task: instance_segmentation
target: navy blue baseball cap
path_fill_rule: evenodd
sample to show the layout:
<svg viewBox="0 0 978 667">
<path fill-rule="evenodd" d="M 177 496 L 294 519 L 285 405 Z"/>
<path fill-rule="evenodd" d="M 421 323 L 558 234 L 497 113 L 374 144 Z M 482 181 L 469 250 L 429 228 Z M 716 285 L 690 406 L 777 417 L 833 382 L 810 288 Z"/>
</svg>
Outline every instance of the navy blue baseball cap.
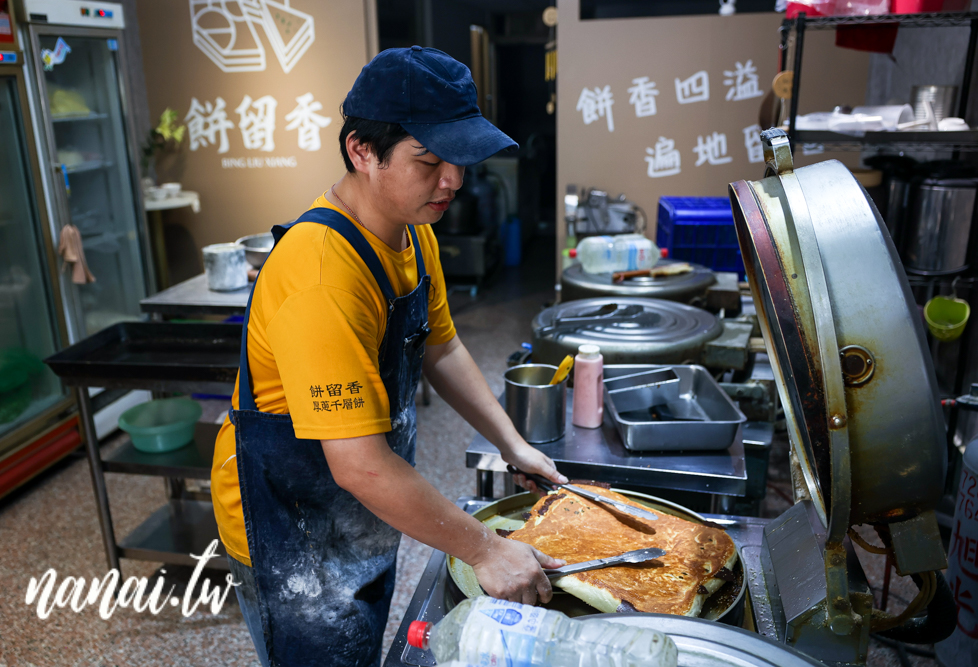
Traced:
<svg viewBox="0 0 978 667">
<path fill-rule="evenodd" d="M 348 116 L 399 124 L 433 154 L 449 163 L 461 166 L 473 165 L 499 152 L 517 149 L 518 144 L 488 121 L 478 108 L 476 86 L 467 67 L 440 50 L 413 46 L 385 50 L 372 59 L 361 71 L 343 104 L 343 113 Z"/>
</svg>

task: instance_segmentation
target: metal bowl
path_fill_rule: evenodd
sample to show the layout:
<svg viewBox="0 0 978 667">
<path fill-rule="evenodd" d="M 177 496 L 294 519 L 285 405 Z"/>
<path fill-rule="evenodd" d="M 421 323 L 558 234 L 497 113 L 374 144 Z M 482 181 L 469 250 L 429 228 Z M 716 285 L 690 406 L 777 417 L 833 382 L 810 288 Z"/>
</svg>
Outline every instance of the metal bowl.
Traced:
<svg viewBox="0 0 978 667">
<path fill-rule="evenodd" d="M 737 626 L 743 622 L 745 609 L 746 582 L 742 554 L 737 546 L 738 560 L 734 568 L 735 580 L 726 584 L 707 600 L 700 614 L 700 618 Z M 503 498 L 480 509 L 472 515 L 491 528 L 514 529 L 523 523 L 522 514 L 530 509 L 539 498 L 536 494 L 527 492 Z M 463 600 L 485 594 L 481 588 L 471 567 L 453 556 L 448 556 L 447 565 L 450 576 L 446 590 L 447 608 L 450 609 Z M 689 521 L 702 524 L 708 522 L 705 518 L 682 506 L 663 499 L 633 491 L 618 489 L 611 489 L 658 512 L 670 514 Z M 554 588 L 554 598 L 544 607 L 557 610 L 571 617 L 600 614 L 600 612 L 577 598 Z"/>
<path fill-rule="evenodd" d="M 247 261 L 256 269 L 260 269 L 270 253 L 274 245 L 274 239 L 270 232 L 245 236 L 237 239 L 236 243 L 244 246 Z"/>
</svg>

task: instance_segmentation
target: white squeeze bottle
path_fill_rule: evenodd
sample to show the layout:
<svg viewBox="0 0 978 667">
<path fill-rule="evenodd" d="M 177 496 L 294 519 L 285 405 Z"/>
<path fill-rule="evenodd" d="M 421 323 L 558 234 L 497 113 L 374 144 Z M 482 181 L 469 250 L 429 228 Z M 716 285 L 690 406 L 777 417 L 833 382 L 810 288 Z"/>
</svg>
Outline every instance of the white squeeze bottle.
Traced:
<svg viewBox="0 0 978 667">
<path fill-rule="evenodd" d="M 436 625 L 428 622 L 414 620 L 409 627 L 407 641 L 411 646 L 432 651 L 439 665 L 455 660 L 480 665 L 512 665 L 516 667 L 597 667 L 601 665 L 614 665 L 618 667 L 677 667 L 678 652 L 674 642 L 667 635 L 651 629 L 600 620 L 572 620 L 559 612 L 483 596 L 463 601 Z"/>
<path fill-rule="evenodd" d="M 572 403 L 572 424 L 577 427 L 588 428 L 597 428 L 601 426 L 603 421 L 603 357 L 600 352 L 599 346 L 591 344 L 579 345 L 573 368 L 574 380 Z"/>
</svg>

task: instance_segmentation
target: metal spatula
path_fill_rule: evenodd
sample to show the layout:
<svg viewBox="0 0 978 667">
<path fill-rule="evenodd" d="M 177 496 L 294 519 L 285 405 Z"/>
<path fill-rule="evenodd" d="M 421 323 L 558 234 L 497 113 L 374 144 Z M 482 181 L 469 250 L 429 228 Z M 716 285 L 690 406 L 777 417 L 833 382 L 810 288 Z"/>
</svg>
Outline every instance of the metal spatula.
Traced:
<svg viewBox="0 0 978 667">
<path fill-rule="evenodd" d="M 568 575 L 627 563 L 634 564 L 650 561 L 664 556 L 667 552 L 658 548 L 647 548 L 631 551 L 615 556 L 567 565 L 557 569 L 544 569 L 546 576 L 551 580 Z"/>
</svg>

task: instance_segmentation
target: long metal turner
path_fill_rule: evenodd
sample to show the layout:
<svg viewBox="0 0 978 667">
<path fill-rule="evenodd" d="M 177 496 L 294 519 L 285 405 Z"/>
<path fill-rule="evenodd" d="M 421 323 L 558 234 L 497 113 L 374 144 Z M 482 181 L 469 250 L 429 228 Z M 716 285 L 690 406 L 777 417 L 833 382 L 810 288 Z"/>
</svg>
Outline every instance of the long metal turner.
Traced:
<svg viewBox="0 0 978 667">
<path fill-rule="evenodd" d="M 551 580 L 572 574 L 628 563 L 633 564 L 641 563 L 660 558 L 667 554 L 664 550 L 657 548 L 647 548 L 631 551 L 615 556 L 600 559 L 596 559 L 574 564 L 567 565 L 557 569 L 544 569 L 544 573 Z"/>
<path fill-rule="evenodd" d="M 546 490 L 562 489 L 597 503 L 607 505 L 618 511 L 640 519 L 649 520 L 657 520 L 658 516 L 649 510 L 641 509 L 570 484 L 556 484 L 542 476 L 522 471 L 509 464 L 506 469 L 512 474 L 520 474 L 532 481 L 540 488 Z"/>
</svg>

